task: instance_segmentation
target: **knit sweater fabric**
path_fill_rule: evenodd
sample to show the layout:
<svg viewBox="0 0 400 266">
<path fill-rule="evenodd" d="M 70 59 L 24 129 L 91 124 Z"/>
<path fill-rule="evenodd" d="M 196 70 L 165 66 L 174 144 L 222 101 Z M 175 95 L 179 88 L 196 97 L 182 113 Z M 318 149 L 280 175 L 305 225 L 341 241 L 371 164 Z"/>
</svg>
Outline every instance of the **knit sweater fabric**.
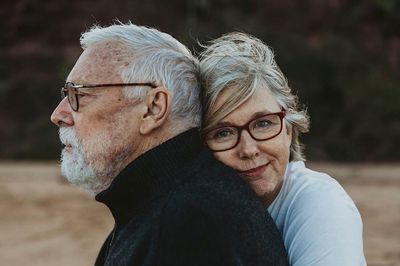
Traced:
<svg viewBox="0 0 400 266">
<path fill-rule="evenodd" d="M 278 231 L 269 214 L 265 214 L 263 206 L 251 190 L 234 171 L 213 159 L 211 152 L 202 147 L 197 129 L 191 129 L 146 152 L 133 161 L 115 178 L 110 187 L 96 196 L 96 200 L 108 206 L 115 220 L 115 226 L 103 245 L 96 261 L 95 265 L 158 265 L 162 266 L 231 265 L 255 266 L 260 265 L 288 265 L 286 252 Z"/>
</svg>

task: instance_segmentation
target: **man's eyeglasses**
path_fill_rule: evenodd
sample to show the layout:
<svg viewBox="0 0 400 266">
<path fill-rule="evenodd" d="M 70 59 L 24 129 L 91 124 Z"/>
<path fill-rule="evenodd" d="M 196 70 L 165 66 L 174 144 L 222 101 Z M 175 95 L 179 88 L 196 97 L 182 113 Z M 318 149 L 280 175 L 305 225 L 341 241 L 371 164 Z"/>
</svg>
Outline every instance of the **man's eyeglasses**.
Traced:
<svg viewBox="0 0 400 266">
<path fill-rule="evenodd" d="M 272 113 L 260 116 L 253 119 L 245 124 L 240 126 L 236 126 L 230 125 L 222 126 L 206 131 L 203 135 L 206 143 L 210 150 L 215 152 L 219 152 L 229 150 L 237 146 L 240 141 L 240 138 L 242 130 L 246 130 L 254 140 L 263 141 L 271 139 L 277 136 L 281 133 L 283 125 L 283 119 L 286 114 L 285 109 L 280 112 Z"/>
<path fill-rule="evenodd" d="M 80 95 L 79 90 L 80 89 L 85 88 L 106 87 L 111 87 L 132 86 L 148 86 L 152 88 L 156 88 L 157 86 L 151 83 L 123 83 L 109 84 L 87 85 L 75 85 L 75 84 L 71 82 L 67 82 L 61 89 L 61 100 L 68 96 L 68 101 L 73 111 L 78 111 L 79 107 L 79 103 L 78 96 Z"/>
</svg>

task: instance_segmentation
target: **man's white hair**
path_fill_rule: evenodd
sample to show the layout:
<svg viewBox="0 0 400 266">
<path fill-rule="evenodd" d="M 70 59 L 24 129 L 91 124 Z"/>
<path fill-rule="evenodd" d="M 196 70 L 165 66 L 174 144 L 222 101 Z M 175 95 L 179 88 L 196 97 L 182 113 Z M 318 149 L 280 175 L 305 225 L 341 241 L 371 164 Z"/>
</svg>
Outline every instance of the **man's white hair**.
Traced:
<svg viewBox="0 0 400 266">
<path fill-rule="evenodd" d="M 123 61 L 119 67 L 122 80 L 126 83 L 153 83 L 158 86 L 165 86 L 172 94 L 172 113 L 171 118 L 177 123 L 181 123 L 187 128 L 199 126 L 201 121 L 201 108 L 199 96 L 200 92 L 199 69 L 199 65 L 198 61 L 186 47 L 170 35 L 149 27 L 139 26 L 129 23 L 125 24 L 118 22 L 119 23 L 106 27 L 94 26 L 88 31 L 82 34 L 80 41 L 83 49 L 101 42 L 117 42 L 123 49 Z M 134 89 L 130 87 L 124 88 L 124 93 L 127 98 L 142 98 L 149 87 L 142 86 Z"/>
</svg>

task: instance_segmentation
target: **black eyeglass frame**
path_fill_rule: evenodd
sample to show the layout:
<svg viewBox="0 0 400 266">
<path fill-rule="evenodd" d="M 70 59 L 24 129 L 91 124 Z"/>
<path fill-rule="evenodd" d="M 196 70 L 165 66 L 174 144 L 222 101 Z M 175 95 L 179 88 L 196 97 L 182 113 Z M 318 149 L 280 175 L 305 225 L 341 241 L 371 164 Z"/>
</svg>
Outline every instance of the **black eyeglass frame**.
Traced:
<svg viewBox="0 0 400 266">
<path fill-rule="evenodd" d="M 286 110 L 282 108 L 282 111 L 278 112 L 261 115 L 252 119 L 243 125 L 239 125 L 235 126 L 234 125 L 224 126 L 213 128 L 206 131 L 202 134 L 204 142 L 209 149 L 214 152 L 221 152 L 233 149 L 234 148 L 240 143 L 241 136 L 242 130 L 246 130 L 253 139 L 257 141 L 265 141 L 274 138 L 279 135 L 282 131 L 283 127 L 283 120 L 286 115 Z M 216 130 L 220 128 L 224 128 L 225 127 L 231 127 L 236 129 L 238 133 L 237 141 L 236 142 L 232 147 L 224 149 L 217 149 L 219 150 L 212 149 L 208 146 L 207 142 L 206 135 L 212 131 Z M 280 128 L 278 132 L 274 135 L 270 137 L 266 138 L 256 138 L 251 132 L 250 128 L 250 124 L 256 120 L 267 116 L 271 116 L 274 115 L 278 115 L 280 119 Z"/>
<path fill-rule="evenodd" d="M 61 100 L 68 96 L 68 101 L 73 111 L 75 111 L 75 112 L 79 110 L 79 104 L 78 95 L 79 89 L 86 88 L 107 87 L 111 87 L 132 86 L 148 86 L 152 88 L 156 88 L 157 87 L 155 84 L 151 83 L 119 83 L 107 84 L 85 85 L 79 85 L 81 84 L 76 85 L 72 82 L 66 82 L 64 86 L 64 87 L 61 88 Z M 73 105 L 74 99 L 76 104 L 74 104 Z M 72 98 L 75 96 L 75 99 Z M 69 92 L 74 92 L 72 93 Z"/>
</svg>

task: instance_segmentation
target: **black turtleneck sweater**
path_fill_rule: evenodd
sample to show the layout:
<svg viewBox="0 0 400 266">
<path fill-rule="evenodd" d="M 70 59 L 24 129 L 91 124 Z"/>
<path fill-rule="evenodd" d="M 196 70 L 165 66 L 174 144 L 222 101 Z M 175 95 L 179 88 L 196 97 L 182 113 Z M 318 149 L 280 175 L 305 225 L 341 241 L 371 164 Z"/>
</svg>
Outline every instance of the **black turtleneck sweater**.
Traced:
<svg viewBox="0 0 400 266">
<path fill-rule="evenodd" d="M 264 265 L 287 265 L 286 251 L 275 225 L 255 195 L 234 171 L 213 159 L 212 153 L 202 147 L 197 129 L 191 129 L 162 144 L 140 156 L 127 166 L 115 179 L 110 187 L 96 196 L 96 200 L 105 204 L 109 207 L 115 220 L 115 227 L 103 245 L 96 261 L 96 265 L 119 265 L 142 266 L 158 265 L 162 266 L 231 265 Z"/>
</svg>

